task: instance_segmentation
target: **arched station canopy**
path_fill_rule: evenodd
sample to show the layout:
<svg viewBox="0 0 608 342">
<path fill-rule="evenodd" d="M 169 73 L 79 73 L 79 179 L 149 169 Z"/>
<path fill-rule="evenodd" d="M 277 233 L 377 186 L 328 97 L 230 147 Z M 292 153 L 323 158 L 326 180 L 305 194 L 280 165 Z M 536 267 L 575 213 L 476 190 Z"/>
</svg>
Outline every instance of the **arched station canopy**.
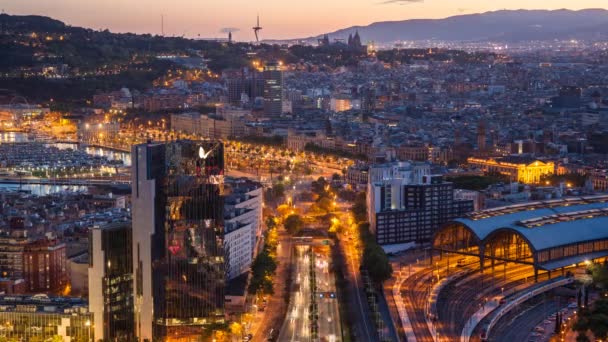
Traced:
<svg viewBox="0 0 608 342">
<path fill-rule="evenodd" d="M 517 254 L 517 259 L 534 260 L 535 266 L 544 269 L 558 268 L 582 261 L 585 257 L 592 258 L 608 256 L 608 195 L 590 196 L 521 204 L 491 209 L 473 213 L 463 218 L 456 219 L 444 225 L 434 236 L 433 247 L 440 250 L 480 256 L 494 256 L 494 250 L 490 253 L 486 248 L 497 246 L 499 238 L 504 243 L 516 243 L 530 249 L 525 253 Z"/>
</svg>

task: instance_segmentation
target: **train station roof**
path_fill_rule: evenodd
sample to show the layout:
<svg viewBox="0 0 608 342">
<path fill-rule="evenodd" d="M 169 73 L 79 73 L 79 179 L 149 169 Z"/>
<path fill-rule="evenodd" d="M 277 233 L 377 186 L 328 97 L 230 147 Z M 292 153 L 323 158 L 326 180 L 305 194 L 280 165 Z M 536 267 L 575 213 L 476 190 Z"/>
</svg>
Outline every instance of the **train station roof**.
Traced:
<svg viewBox="0 0 608 342">
<path fill-rule="evenodd" d="M 453 220 L 469 228 L 481 242 L 496 232 L 506 230 L 514 231 L 527 240 L 531 247 L 536 251 L 581 242 L 603 239 L 608 239 L 608 195 L 600 196 L 580 197 L 540 202 L 535 202 L 492 209 L 473 213 L 464 218 Z"/>
</svg>

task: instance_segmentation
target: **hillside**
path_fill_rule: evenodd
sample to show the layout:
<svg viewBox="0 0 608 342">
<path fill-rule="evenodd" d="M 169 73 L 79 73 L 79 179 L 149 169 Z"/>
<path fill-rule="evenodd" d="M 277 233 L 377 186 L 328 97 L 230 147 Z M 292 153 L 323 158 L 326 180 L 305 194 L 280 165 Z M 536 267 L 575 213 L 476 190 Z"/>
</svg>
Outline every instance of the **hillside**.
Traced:
<svg viewBox="0 0 608 342">
<path fill-rule="evenodd" d="M 378 22 L 365 26 L 355 26 L 328 33 L 330 38 L 345 38 L 350 34 L 358 30 L 363 40 L 387 43 L 403 40 L 416 41 L 432 40 L 457 42 L 468 41 L 494 41 L 515 42 L 544 40 L 589 39 L 596 40 L 608 38 L 608 11 L 601 9 L 587 9 L 578 11 L 566 10 L 505 10 L 475 14 L 454 16 L 443 19 L 420 19 L 385 22 Z M 306 40 L 314 41 L 321 36 L 306 38 Z"/>
</svg>

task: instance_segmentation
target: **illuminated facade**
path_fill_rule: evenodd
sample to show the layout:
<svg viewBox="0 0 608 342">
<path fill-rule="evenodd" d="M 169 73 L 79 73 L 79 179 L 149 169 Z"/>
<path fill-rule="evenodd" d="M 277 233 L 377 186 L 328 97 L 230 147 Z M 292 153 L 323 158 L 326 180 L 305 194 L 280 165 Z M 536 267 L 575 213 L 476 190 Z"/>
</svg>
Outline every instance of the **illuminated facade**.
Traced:
<svg viewBox="0 0 608 342">
<path fill-rule="evenodd" d="M 353 108 L 353 104 L 351 103 L 351 99 L 346 97 L 335 97 L 330 99 L 330 110 L 334 111 L 335 112 L 341 112 L 350 110 Z"/>
<path fill-rule="evenodd" d="M 47 114 L 51 111 L 47 108 L 42 108 L 41 106 L 35 105 L 24 104 L 18 103 L 19 104 L 0 105 L 0 127 L 2 122 L 6 122 L 16 124 L 26 121 L 33 119 L 31 118 L 39 117 L 43 115 Z"/>
<path fill-rule="evenodd" d="M 0 337 L 10 341 L 45 341 L 60 337 L 66 342 L 76 342 L 95 341 L 94 335 L 92 331 L 93 321 L 92 315 L 88 312 L 86 302 L 78 298 L 49 297 L 45 295 L 25 296 L 0 296 Z"/>
<path fill-rule="evenodd" d="M 153 143 L 137 145 L 132 148 L 133 167 L 132 198 L 134 293 L 136 335 L 140 341 L 152 341 L 165 340 L 167 336 L 187 339 L 201 334 L 204 325 L 224 321 L 224 308 L 225 267 L 223 219 L 224 209 L 222 197 L 224 161 L 223 143 L 213 141 L 199 141 L 181 140 L 168 143 Z"/>
<path fill-rule="evenodd" d="M 481 272 L 486 267 L 494 269 L 496 261 L 529 265 L 533 267 L 536 281 L 539 271 L 547 271 L 550 278 L 552 270 L 560 270 L 563 276 L 565 268 L 595 259 L 604 260 L 608 254 L 608 195 L 595 195 L 597 196 L 571 197 L 561 199 L 517 204 L 478 211 L 450 221 L 441 227 L 433 237 L 433 248 L 438 251 L 478 257 Z"/>
<path fill-rule="evenodd" d="M 542 176 L 547 175 L 551 175 L 555 173 L 555 164 L 552 162 L 545 162 L 535 159 L 523 157 L 484 158 L 474 158 L 468 158 L 468 164 L 473 167 L 479 168 L 488 173 L 499 173 L 509 177 L 511 180 L 526 184 L 535 184 L 540 182 Z"/>
<path fill-rule="evenodd" d="M 177 114 L 171 114 L 171 128 L 175 131 L 201 135 L 213 139 L 226 139 L 236 137 L 240 137 L 245 135 L 245 123 L 242 119 L 237 117 L 229 118 L 223 118 L 219 116 L 209 115 L 203 115 L 196 112 L 191 113 Z"/>
<path fill-rule="evenodd" d="M 425 161 L 431 161 L 431 148 L 428 146 L 421 145 L 423 146 L 401 146 L 396 148 L 395 151 L 398 160 Z"/>
<path fill-rule="evenodd" d="M 600 192 L 607 192 L 608 190 L 608 170 L 595 170 L 591 172 L 589 176 L 592 183 L 593 187 L 594 190 Z"/>
<path fill-rule="evenodd" d="M 327 136 L 324 132 L 318 131 L 296 131 L 289 128 L 287 138 L 287 147 L 291 150 L 300 152 L 305 151 L 306 145 L 311 144 L 324 148 L 329 149 L 335 149 L 335 140 L 332 138 Z"/>
</svg>

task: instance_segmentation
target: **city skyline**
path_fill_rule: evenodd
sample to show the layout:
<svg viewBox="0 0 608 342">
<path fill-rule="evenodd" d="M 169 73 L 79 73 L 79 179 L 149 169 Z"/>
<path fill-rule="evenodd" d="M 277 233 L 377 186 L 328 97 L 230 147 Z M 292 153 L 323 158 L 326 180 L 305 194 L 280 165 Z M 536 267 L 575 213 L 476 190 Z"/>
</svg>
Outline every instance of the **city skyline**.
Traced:
<svg viewBox="0 0 608 342">
<path fill-rule="evenodd" d="M 394 21 L 412 19 L 438 19 L 457 15 L 479 13 L 507 9 L 564 9 L 577 10 L 591 8 L 607 8 L 604 2 L 597 0 L 582 0 L 573 5 L 570 1 L 560 0 L 548 2 L 541 0 L 524 1 L 520 0 L 512 1 L 500 0 L 489 3 L 481 0 L 466 0 L 455 3 L 444 0 L 366 0 L 349 1 L 343 0 L 328 2 L 316 0 L 295 4 L 273 0 L 252 3 L 242 0 L 233 0 L 209 3 L 198 2 L 190 0 L 179 0 L 169 3 L 154 0 L 150 1 L 138 0 L 122 3 L 117 0 L 112 0 L 85 5 L 75 0 L 40 1 L 28 0 L 19 1 L 9 0 L 2 8 L 3 12 L 14 15 L 39 15 L 48 16 L 65 22 L 69 25 L 86 27 L 94 29 L 108 29 L 113 32 L 125 32 L 159 34 L 164 31 L 165 36 L 183 36 L 191 38 L 211 38 L 224 37 L 226 28 L 232 28 L 234 39 L 238 41 L 254 41 L 255 37 L 251 28 L 255 25 L 256 15 L 260 14 L 260 23 L 262 27 L 261 39 L 281 39 L 304 38 L 356 25 L 366 25 L 380 21 Z M 315 18 L 313 26 L 310 18 Z M 337 13 L 349 14 L 336 16 Z"/>
<path fill-rule="evenodd" d="M 88 342 L 103 341 L 180 342 L 310 342 L 491 341 L 495 342 L 608 341 L 608 8 L 596 0 L 567 1 L 513 0 L 346 0 L 295 2 L 282 1 L 108 0 L 5 0 L 0 8 L 0 341 Z"/>
</svg>

